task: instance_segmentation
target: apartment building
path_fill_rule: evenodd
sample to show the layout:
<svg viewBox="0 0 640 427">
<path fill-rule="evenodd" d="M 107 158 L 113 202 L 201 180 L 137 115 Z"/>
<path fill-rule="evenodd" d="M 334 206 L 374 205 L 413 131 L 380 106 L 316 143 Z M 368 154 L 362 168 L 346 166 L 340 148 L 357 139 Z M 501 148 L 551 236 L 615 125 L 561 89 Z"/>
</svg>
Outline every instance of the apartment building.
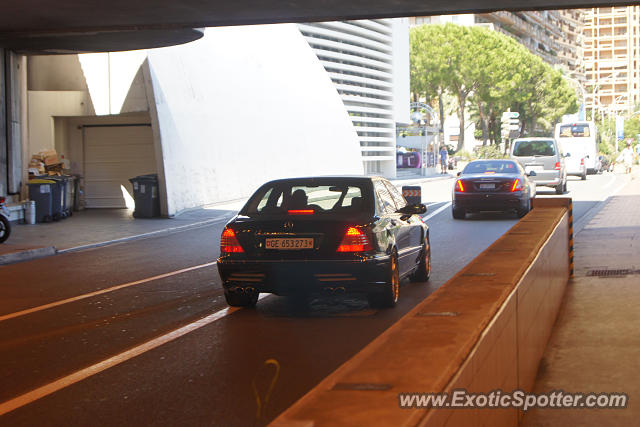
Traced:
<svg viewBox="0 0 640 427">
<path fill-rule="evenodd" d="M 584 11 L 584 57 L 587 86 L 587 111 L 598 117 L 629 114 L 634 111 L 634 108 L 640 100 L 640 6 L 593 8 Z"/>
</svg>

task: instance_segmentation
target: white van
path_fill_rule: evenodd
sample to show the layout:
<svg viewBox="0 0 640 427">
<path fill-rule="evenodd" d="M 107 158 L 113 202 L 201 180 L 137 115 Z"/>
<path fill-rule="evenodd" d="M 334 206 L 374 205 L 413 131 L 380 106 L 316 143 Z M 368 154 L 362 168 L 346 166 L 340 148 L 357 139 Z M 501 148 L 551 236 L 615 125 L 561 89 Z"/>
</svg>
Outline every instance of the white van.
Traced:
<svg viewBox="0 0 640 427">
<path fill-rule="evenodd" d="M 580 121 L 576 122 L 560 123 L 556 125 L 555 132 L 555 139 L 560 145 L 566 157 L 565 164 L 568 175 L 580 176 L 584 181 L 587 174 L 592 174 L 599 173 L 601 168 L 601 163 L 598 154 L 598 150 L 599 134 L 594 122 L 588 121 Z"/>
</svg>

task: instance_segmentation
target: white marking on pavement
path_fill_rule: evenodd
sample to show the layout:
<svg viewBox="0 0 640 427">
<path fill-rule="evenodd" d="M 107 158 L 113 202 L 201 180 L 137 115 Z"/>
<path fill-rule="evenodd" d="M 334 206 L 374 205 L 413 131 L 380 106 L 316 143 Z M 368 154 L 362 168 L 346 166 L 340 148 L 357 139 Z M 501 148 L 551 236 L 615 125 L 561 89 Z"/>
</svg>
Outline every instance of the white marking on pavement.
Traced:
<svg viewBox="0 0 640 427">
<path fill-rule="evenodd" d="M 207 263 L 186 268 L 170 272 L 135 281 L 122 284 L 85 294 L 53 302 L 12 313 L 7 314 L 0 316 L 0 322 L 10 319 L 22 316 L 54 307 L 88 298 L 144 283 L 168 277 L 203 268 L 215 265 L 217 261 Z"/>
<path fill-rule="evenodd" d="M 614 184 L 616 180 L 616 176 L 615 175 L 611 175 L 610 178 L 611 178 L 607 184 L 603 186 L 603 189 L 605 189 L 609 187 Z"/>
<path fill-rule="evenodd" d="M 227 307 L 194 322 L 181 327 L 109 358 L 26 393 L 4 402 L 0 404 L 0 416 L 26 405 L 69 386 L 131 359 L 192 332 L 216 321 L 240 309 L 241 308 Z M 260 294 L 259 300 L 269 296 L 269 294 Z"/>
<path fill-rule="evenodd" d="M 423 217 L 423 220 L 428 220 L 441 212 L 451 206 L 452 202 L 448 202 L 446 203 L 435 211 L 425 217 Z"/>
</svg>

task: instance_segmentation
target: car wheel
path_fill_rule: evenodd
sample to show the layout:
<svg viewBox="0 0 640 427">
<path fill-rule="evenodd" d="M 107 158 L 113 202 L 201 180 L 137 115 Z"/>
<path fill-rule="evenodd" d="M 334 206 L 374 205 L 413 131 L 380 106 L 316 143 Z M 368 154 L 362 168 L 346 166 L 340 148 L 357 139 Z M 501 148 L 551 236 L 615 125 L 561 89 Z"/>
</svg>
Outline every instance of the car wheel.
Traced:
<svg viewBox="0 0 640 427">
<path fill-rule="evenodd" d="M 531 209 L 531 199 L 527 199 L 527 204 L 523 209 L 519 209 L 517 212 L 518 219 L 519 218 L 521 218 L 525 216 Z"/>
<path fill-rule="evenodd" d="M 256 305 L 258 298 L 259 292 L 246 292 L 237 290 L 235 291 L 230 291 L 225 289 L 224 293 L 226 301 L 229 306 L 236 307 L 252 307 Z"/>
<path fill-rule="evenodd" d="M 564 190 L 564 188 L 566 184 L 561 183 L 555 187 L 556 194 L 563 194 Z"/>
<path fill-rule="evenodd" d="M 421 252 L 421 256 L 419 264 L 417 270 L 411 275 L 411 280 L 417 282 L 423 282 L 429 280 L 431 268 L 431 262 L 430 243 L 428 235 L 425 243 Z"/>
<path fill-rule="evenodd" d="M 466 215 L 466 213 L 464 209 L 458 208 L 452 208 L 452 215 L 454 219 L 465 219 Z"/>
<path fill-rule="evenodd" d="M 563 193 L 569 192 L 568 191 L 567 180 L 566 182 L 566 179 L 563 185 Z"/>
<path fill-rule="evenodd" d="M 2 243 L 7 240 L 11 232 L 11 226 L 9 220 L 4 217 L 5 216 L 0 215 L 0 243 Z"/>
<path fill-rule="evenodd" d="M 395 306 L 398 300 L 399 294 L 399 273 L 397 257 L 394 253 L 390 262 L 388 283 L 384 285 L 384 288 L 382 292 L 377 292 L 368 294 L 368 299 L 369 305 L 373 308 L 389 308 Z"/>
<path fill-rule="evenodd" d="M 586 180 L 587 178 L 587 174 L 586 169 L 581 176 L 581 180 Z"/>
</svg>

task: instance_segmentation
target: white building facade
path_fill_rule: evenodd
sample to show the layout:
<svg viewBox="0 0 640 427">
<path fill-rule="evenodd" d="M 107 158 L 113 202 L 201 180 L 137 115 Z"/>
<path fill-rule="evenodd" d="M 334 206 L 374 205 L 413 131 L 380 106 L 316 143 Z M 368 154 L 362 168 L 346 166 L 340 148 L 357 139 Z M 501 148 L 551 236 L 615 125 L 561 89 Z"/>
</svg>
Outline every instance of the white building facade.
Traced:
<svg viewBox="0 0 640 427">
<path fill-rule="evenodd" d="M 408 18 L 394 19 L 368 20 L 299 24 L 298 27 L 324 67 L 340 95 L 358 136 L 365 173 L 390 177 L 396 177 L 396 123 L 407 123 L 409 118 L 409 65 Z"/>
<path fill-rule="evenodd" d="M 359 63 L 346 53 L 329 49 L 322 57 L 296 24 L 272 25 L 208 29 L 202 39 L 180 46 L 132 52 L 30 57 L 27 90 L 28 132 L 24 146 L 25 184 L 27 164 L 32 154 L 53 148 L 65 156 L 72 173 L 81 176 L 81 202 L 88 208 L 123 208 L 132 187 L 128 179 L 138 175 L 157 173 L 162 214 L 170 217 L 190 208 L 246 197 L 267 180 L 295 176 L 377 173 L 395 177 L 395 121 L 404 114 L 408 120 L 408 26 L 405 21 L 406 46 L 394 40 L 394 21 L 372 22 L 365 24 L 333 23 L 311 26 L 316 33 L 338 35 L 341 27 L 344 39 L 362 44 L 364 38 L 353 33 L 366 33 L 379 53 L 374 55 L 369 48 L 350 44 L 349 49 L 362 55 Z M 395 96 L 393 46 L 406 52 L 406 81 L 399 109 L 394 104 Z M 317 43 L 337 47 L 330 37 Z M 327 67 L 333 58 L 334 68 Z"/>
</svg>

